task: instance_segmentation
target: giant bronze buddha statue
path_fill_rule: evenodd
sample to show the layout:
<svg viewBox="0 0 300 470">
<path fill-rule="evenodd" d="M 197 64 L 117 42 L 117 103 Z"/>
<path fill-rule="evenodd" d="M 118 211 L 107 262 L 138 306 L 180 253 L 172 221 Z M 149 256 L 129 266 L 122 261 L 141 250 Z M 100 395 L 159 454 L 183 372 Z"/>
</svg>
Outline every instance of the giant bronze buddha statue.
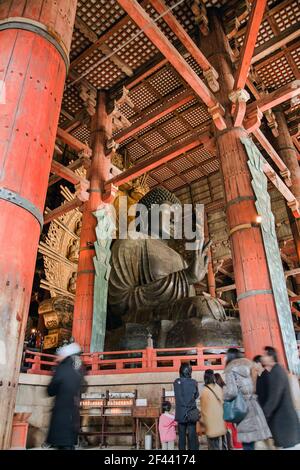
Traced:
<svg viewBox="0 0 300 470">
<path fill-rule="evenodd" d="M 152 333 L 155 347 L 179 347 L 201 345 L 207 346 L 240 344 L 241 340 L 239 322 L 235 319 L 227 319 L 224 309 L 218 300 L 207 295 L 203 296 L 195 296 L 194 285 L 202 280 L 207 273 L 208 257 L 207 253 L 209 246 L 200 241 L 200 249 L 193 252 L 193 260 L 188 264 L 180 254 L 168 245 L 162 234 L 168 231 L 171 237 L 173 230 L 172 223 L 165 228 L 162 216 L 160 222 L 159 235 L 156 239 L 145 234 L 141 239 L 120 239 L 115 241 L 112 247 L 111 270 L 109 282 L 108 305 L 108 324 L 113 325 L 118 318 L 122 324 L 118 334 L 114 334 L 115 338 L 121 339 L 121 343 L 116 348 L 121 347 L 132 349 L 144 347 L 148 332 Z M 181 204 L 178 198 L 164 188 L 156 187 L 145 195 L 138 203 L 145 206 L 148 212 L 147 231 L 150 230 L 151 210 L 152 204 L 167 205 Z M 114 347 L 109 343 L 109 348 Z"/>
</svg>

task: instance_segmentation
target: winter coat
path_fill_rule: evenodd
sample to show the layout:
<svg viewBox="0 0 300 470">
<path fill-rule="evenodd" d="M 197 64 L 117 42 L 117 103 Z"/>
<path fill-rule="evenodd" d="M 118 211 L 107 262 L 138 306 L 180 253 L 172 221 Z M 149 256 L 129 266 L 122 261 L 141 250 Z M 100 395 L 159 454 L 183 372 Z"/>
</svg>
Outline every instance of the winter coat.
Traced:
<svg viewBox="0 0 300 470">
<path fill-rule="evenodd" d="M 254 442 L 267 439 L 271 437 L 271 433 L 262 410 L 258 403 L 257 398 L 254 392 L 254 387 L 251 375 L 251 370 L 254 364 L 246 358 L 242 358 L 231 361 L 225 368 L 225 379 L 226 385 L 223 389 L 224 396 L 224 400 L 231 400 L 235 398 L 240 390 L 248 406 L 248 411 L 245 417 L 237 426 L 238 436 L 238 440 L 243 443 Z"/>
<path fill-rule="evenodd" d="M 226 430 L 225 423 L 223 419 L 223 394 L 222 390 L 220 386 L 216 384 L 209 384 L 203 388 L 200 400 L 201 414 L 201 420 L 205 427 L 205 432 L 207 437 L 212 438 L 222 436 L 226 434 Z"/>
<path fill-rule="evenodd" d="M 47 441 L 50 444 L 56 447 L 61 446 L 71 447 L 77 444 L 77 440 L 80 424 L 80 416 L 79 412 L 80 400 L 80 391 L 83 380 L 83 376 L 81 368 L 76 366 L 75 357 L 66 357 L 57 367 L 47 390 L 49 396 L 55 396 L 55 401 L 52 413 Z"/>
<path fill-rule="evenodd" d="M 263 409 L 273 436 L 276 447 L 292 447 L 299 443 L 300 443 L 300 427 L 298 417 L 293 404 L 288 376 L 284 369 L 278 364 L 276 364 L 269 373 L 268 377 L 269 383 L 269 394 L 268 399 L 264 405 Z"/>
<path fill-rule="evenodd" d="M 175 416 L 171 414 L 165 412 L 160 416 L 159 423 L 159 431 L 161 443 L 176 441 L 176 432 L 175 428 L 177 424 L 175 420 Z"/>
<path fill-rule="evenodd" d="M 179 423 L 186 423 L 186 416 L 187 412 L 191 410 L 196 408 L 196 400 L 199 396 L 198 386 L 196 381 L 191 378 L 180 377 L 176 379 L 174 383 L 174 388 L 176 405 L 175 420 Z"/>
<path fill-rule="evenodd" d="M 269 385 L 268 380 L 269 372 L 265 369 L 260 376 L 257 376 L 256 385 L 256 393 L 260 406 L 263 407 L 268 397 L 269 389 Z"/>
</svg>

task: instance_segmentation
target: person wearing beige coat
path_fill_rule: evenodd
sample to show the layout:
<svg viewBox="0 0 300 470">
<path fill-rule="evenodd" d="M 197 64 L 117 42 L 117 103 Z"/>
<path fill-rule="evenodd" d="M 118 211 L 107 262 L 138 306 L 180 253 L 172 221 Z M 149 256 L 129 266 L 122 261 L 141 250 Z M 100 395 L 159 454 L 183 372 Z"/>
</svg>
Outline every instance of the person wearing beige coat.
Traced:
<svg viewBox="0 0 300 470">
<path fill-rule="evenodd" d="M 213 370 L 209 369 L 205 371 L 204 378 L 204 382 L 205 384 L 200 398 L 201 414 L 201 420 L 204 425 L 208 443 L 208 450 L 219 450 L 226 449 L 225 443 L 226 427 L 223 418 L 223 393 L 221 387 L 216 384 Z"/>
</svg>

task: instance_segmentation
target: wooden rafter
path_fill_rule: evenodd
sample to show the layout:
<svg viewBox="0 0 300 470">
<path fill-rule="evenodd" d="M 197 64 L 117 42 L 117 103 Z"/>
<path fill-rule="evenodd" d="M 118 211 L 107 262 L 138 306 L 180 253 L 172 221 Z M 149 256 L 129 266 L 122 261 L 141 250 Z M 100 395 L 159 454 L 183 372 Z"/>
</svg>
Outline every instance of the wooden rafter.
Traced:
<svg viewBox="0 0 300 470">
<path fill-rule="evenodd" d="M 115 140 L 117 143 L 121 143 L 128 138 L 138 133 L 138 132 L 154 123 L 164 116 L 166 116 L 185 104 L 193 100 L 195 97 L 193 93 L 189 91 L 187 91 L 179 95 L 177 92 L 174 98 L 165 102 L 165 104 L 157 109 L 157 104 L 155 104 L 155 110 L 152 112 L 146 114 L 145 116 L 138 120 L 131 126 L 125 129 L 116 135 Z"/>
<path fill-rule="evenodd" d="M 292 183 L 290 179 L 290 172 L 287 167 L 286 165 L 273 147 L 269 141 L 262 132 L 259 128 L 254 131 L 253 130 L 253 134 L 268 154 L 280 171 L 281 175 L 284 177 L 285 181 L 288 186 L 291 186 Z"/>
<path fill-rule="evenodd" d="M 264 11 L 266 6 L 267 0 L 254 0 L 251 11 L 250 18 L 248 23 L 244 41 L 241 53 L 239 65 L 236 73 L 235 78 L 234 88 L 235 90 L 244 88 L 249 71 L 251 61 L 253 54 L 258 33 L 262 20 Z"/>
<path fill-rule="evenodd" d="M 266 111 L 290 99 L 299 95 L 300 93 L 300 80 L 296 80 L 291 82 L 275 91 L 266 95 L 262 98 L 253 102 L 247 106 L 246 115 L 250 115 L 258 109 L 262 112 Z"/>
<path fill-rule="evenodd" d="M 98 47 L 104 55 L 109 56 L 109 60 L 112 62 L 126 74 L 126 75 L 131 77 L 133 75 L 133 71 L 117 54 L 113 54 L 113 50 L 103 42 Z M 75 22 L 75 26 L 93 43 L 97 43 L 98 37 L 86 24 L 80 17 L 76 16 Z"/>
<path fill-rule="evenodd" d="M 82 165 L 82 160 L 80 159 L 78 159 L 76 160 L 66 167 L 68 169 L 73 171 L 76 169 L 80 168 Z M 49 185 L 49 187 L 61 180 L 61 177 L 56 175 L 52 175 L 49 179 L 48 187 Z"/>
<path fill-rule="evenodd" d="M 100 46 L 106 42 L 113 34 L 117 32 L 125 26 L 130 22 L 130 17 L 127 15 L 125 15 L 119 20 L 110 28 L 103 34 L 90 46 L 84 51 L 74 60 L 71 62 L 70 66 L 71 70 L 75 68 L 79 63 L 95 51 L 100 48 Z M 146 6 L 149 2 L 149 0 L 143 0 L 141 5 Z"/>
<path fill-rule="evenodd" d="M 118 0 L 118 2 L 121 6 L 129 15 L 138 26 L 143 30 L 145 34 L 168 60 L 172 64 L 174 68 L 180 71 L 181 75 L 190 86 L 208 107 L 209 109 L 213 109 L 212 113 L 216 126 L 221 130 L 227 127 L 222 115 L 224 111 L 220 104 L 204 83 L 192 69 L 185 60 L 175 48 L 136 0 Z"/>
<path fill-rule="evenodd" d="M 198 47 L 171 11 L 169 11 L 167 6 L 163 0 L 150 0 L 150 2 L 157 12 L 162 15 L 164 20 L 176 36 L 199 65 L 204 72 L 212 71 L 215 78 L 214 85 L 213 91 L 218 91 L 219 87 L 217 81 L 218 75 L 217 73 L 205 56 Z"/>
<path fill-rule="evenodd" d="M 266 57 L 280 49 L 284 46 L 293 41 L 300 36 L 300 31 L 299 24 L 295 24 L 277 35 L 256 48 L 254 51 L 253 57 L 251 61 L 252 65 L 260 61 Z M 264 63 L 259 64 L 260 67 L 264 65 Z"/>
<path fill-rule="evenodd" d="M 79 207 L 84 203 L 76 197 L 73 200 L 66 202 L 58 207 L 51 211 L 47 212 L 44 218 L 44 225 L 46 225 L 52 221 L 53 220 L 58 218 L 66 213 Z"/>
<path fill-rule="evenodd" d="M 179 144 L 163 152 L 158 153 L 149 158 L 145 161 L 143 161 L 124 171 L 122 173 L 107 181 L 106 180 L 105 186 L 114 185 L 119 186 L 145 173 L 150 171 L 175 158 L 197 147 L 205 142 L 209 139 L 210 134 L 206 131 L 201 134 L 201 133 L 196 137 L 192 136 Z"/>
<path fill-rule="evenodd" d="M 70 147 L 79 152 L 80 151 L 87 151 L 89 154 L 91 151 L 89 147 L 89 146 L 83 143 L 67 132 L 59 127 L 58 126 L 57 133 L 57 138 L 59 138 L 66 144 Z"/>
</svg>

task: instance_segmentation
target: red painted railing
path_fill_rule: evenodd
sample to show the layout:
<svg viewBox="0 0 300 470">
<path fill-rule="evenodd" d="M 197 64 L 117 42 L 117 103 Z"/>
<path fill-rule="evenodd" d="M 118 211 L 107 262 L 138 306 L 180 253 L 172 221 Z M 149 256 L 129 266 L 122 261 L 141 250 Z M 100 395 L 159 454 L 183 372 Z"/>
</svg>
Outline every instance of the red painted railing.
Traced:
<svg viewBox="0 0 300 470">
<path fill-rule="evenodd" d="M 143 350 L 89 353 L 84 353 L 81 357 L 88 375 L 131 373 L 156 372 L 178 372 L 181 363 L 185 362 L 189 362 L 195 371 L 203 371 L 207 369 L 220 370 L 224 369 L 226 347 L 197 347 L 193 348 L 158 349 L 148 348 Z M 47 375 L 51 375 L 56 362 L 56 356 L 27 350 L 24 357 L 23 370 L 27 368 L 27 373 Z"/>
</svg>

